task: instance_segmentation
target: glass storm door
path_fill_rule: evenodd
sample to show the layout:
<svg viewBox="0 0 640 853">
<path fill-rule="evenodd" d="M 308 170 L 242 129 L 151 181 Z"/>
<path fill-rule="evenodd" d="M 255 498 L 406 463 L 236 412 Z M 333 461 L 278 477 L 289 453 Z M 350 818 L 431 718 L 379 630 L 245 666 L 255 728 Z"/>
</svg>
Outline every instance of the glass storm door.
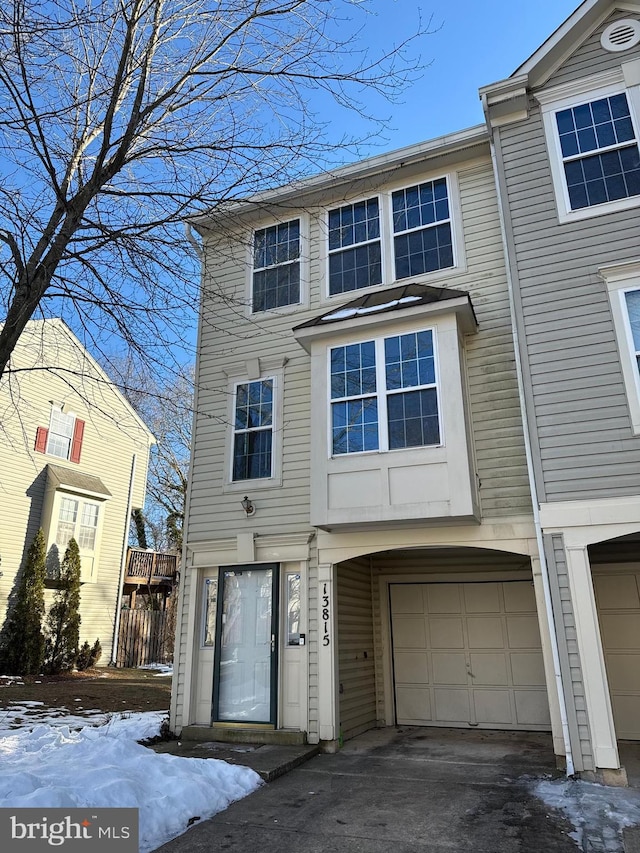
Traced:
<svg viewBox="0 0 640 853">
<path fill-rule="evenodd" d="M 214 674 L 213 716 L 214 722 L 276 723 L 277 625 L 278 604 L 277 599 L 277 564 L 220 569 L 219 589 L 220 600 L 217 617 Z"/>
</svg>

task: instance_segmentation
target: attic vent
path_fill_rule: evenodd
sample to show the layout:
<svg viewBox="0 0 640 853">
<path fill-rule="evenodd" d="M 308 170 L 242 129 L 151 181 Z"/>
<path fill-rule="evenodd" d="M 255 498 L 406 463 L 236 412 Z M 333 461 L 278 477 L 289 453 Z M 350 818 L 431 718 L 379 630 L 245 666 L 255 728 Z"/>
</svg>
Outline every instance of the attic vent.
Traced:
<svg viewBox="0 0 640 853">
<path fill-rule="evenodd" d="M 604 49 L 610 52 L 620 52 L 631 48 L 640 43 L 640 21 L 631 19 L 623 19 L 610 24 L 604 31 L 601 37 L 601 44 Z"/>
</svg>

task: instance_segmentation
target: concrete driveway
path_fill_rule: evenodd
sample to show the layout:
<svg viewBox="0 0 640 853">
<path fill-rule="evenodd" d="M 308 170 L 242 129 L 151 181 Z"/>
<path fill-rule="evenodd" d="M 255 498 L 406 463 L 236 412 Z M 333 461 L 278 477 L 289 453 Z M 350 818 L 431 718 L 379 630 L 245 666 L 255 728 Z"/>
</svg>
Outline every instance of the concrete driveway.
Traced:
<svg viewBox="0 0 640 853">
<path fill-rule="evenodd" d="M 576 827 L 532 792 L 538 780 L 563 780 L 556 767 L 549 736 L 535 733 L 514 733 L 402 727 L 375 730 L 347 742 L 337 755 L 318 755 L 207 821 L 194 825 L 189 831 L 158 849 L 164 853 L 217 853 L 224 850 L 251 853 L 436 853 L 459 851 L 480 853 L 574 853 L 578 850 L 615 852 L 624 850 L 622 836 L 604 825 L 590 825 L 578 844 L 570 835 Z"/>
</svg>

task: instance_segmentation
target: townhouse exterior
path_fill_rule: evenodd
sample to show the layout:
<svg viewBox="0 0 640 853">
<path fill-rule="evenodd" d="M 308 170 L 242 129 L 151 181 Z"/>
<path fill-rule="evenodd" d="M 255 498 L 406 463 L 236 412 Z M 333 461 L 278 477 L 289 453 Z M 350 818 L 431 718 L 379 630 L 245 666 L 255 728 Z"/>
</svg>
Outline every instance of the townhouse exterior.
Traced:
<svg viewBox="0 0 640 853">
<path fill-rule="evenodd" d="M 640 411 L 633 308 L 640 283 L 637 164 L 640 4 L 587 1 L 510 79 L 481 89 L 487 124 L 354 164 L 266 195 L 218 219 L 203 217 L 194 223 L 203 240 L 203 277 L 195 424 L 170 725 L 176 732 L 214 730 L 219 738 L 244 725 L 254 738 L 294 734 L 330 749 L 370 727 L 397 724 L 549 731 L 556 754 L 570 772 L 610 771 L 623 778 L 615 738 L 637 737 L 639 610 L 635 535 L 640 531 L 638 423 Z M 605 150 L 619 151 L 626 197 L 584 203 L 585 192 L 558 152 L 571 146 L 569 124 L 582 104 L 605 101 L 618 139 Z"/>
<path fill-rule="evenodd" d="M 560 659 L 576 769 L 619 768 L 618 739 L 640 739 L 640 445 L 639 441 L 640 261 L 640 3 L 587 2 L 507 80 L 481 90 L 492 138 L 514 302 L 513 316 L 521 369 L 526 432 L 530 440 L 534 493 L 557 617 Z"/>
<path fill-rule="evenodd" d="M 60 562 L 71 536 L 78 542 L 81 558 L 80 640 L 92 643 L 99 637 L 103 652 L 100 665 L 112 661 L 132 507 L 143 507 L 150 446 L 154 439 L 147 427 L 63 321 L 52 319 L 29 322 L 11 359 L 12 374 L 3 381 L 0 397 L 0 499 L 3 521 L 0 527 L 0 625 L 4 623 L 6 608 L 26 552 L 39 528 L 43 528 L 47 551 L 46 607 L 53 599 Z"/>
</svg>

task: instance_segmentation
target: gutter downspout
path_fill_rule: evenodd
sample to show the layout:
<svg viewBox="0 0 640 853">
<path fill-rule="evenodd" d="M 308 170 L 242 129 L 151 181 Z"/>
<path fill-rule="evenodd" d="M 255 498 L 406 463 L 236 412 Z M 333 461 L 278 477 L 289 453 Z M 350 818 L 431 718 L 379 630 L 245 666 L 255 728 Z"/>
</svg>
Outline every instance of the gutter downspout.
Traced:
<svg viewBox="0 0 640 853">
<path fill-rule="evenodd" d="M 132 506 L 133 492 L 136 472 L 137 454 L 133 453 L 132 458 L 128 492 L 125 522 L 123 533 L 122 553 L 119 577 L 118 593 L 117 597 L 111 660 L 110 665 L 116 666 L 119 640 L 119 629 L 121 618 L 121 608 L 123 593 L 123 582 L 126 565 L 128 537 Z"/>
<path fill-rule="evenodd" d="M 540 519 L 538 495 L 534 472 L 523 377 L 519 335 L 515 312 L 513 279 L 511 273 L 511 255 L 509 248 L 503 203 L 502 184 L 497 162 L 497 154 L 494 141 L 494 132 L 490 121 L 486 94 L 481 95 L 487 126 L 489 131 L 491 156 L 496 188 L 502 240 L 506 263 L 506 271 L 517 377 L 519 403 L 523 418 L 523 430 L 528 476 L 533 508 L 534 524 L 541 568 L 545 608 L 550 629 L 550 638 L 555 680 L 558 698 L 566 761 L 566 774 L 568 778 L 575 774 L 568 720 L 566 699 L 560 664 L 556 621 L 552 605 L 549 576 L 549 569 L 545 553 Z"/>
</svg>

